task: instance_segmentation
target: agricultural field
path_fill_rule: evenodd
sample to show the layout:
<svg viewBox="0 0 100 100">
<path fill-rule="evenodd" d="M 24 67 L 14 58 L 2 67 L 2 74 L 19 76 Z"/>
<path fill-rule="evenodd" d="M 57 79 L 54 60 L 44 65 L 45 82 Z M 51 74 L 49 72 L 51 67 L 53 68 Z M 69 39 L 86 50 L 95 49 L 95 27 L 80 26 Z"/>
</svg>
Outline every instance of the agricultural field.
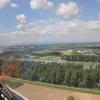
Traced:
<svg viewBox="0 0 100 100">
<path fill-rule="evenodd" d="M 24 96 L 28 98 L 30 100 L 34 100 L 32 99 L 39 100 L 87 100 L 88 97 L 88 100 L 100 100 L 100 96 L 98 95 L 89 94 L 76 92 L 70 91 L 60 90 L 46 87 L 40 86 L 33 86 L 28 84 L 24 84 L 24 85 L 16 89 L 15 90 L 20 93 Z M 67 98 L 70 97 L 69 96 L 74 98 L 72 99 Z"/>
<path fill-rule="evenodd" d="M 16 91 L 30 100 L 34 100 L 32 99 L 39 100 L 63 100 L 61 99 L 66 100 L 87 100 L 88 97 L 88 100 L 100 100 L 100 91 L 96 90 L 85 89 L 77 88 L 68 88 L 64 86 L 62 86 L 50 84 L 43 83 L 37 82 L 26 81 L 18 79 L 11 79 L 9 83 L 12 84 L 14 84 L 12 85 L 17 88 L 14 88 Z"/>
<path fill-rule="evenodd" d="M 41 61 L 57 61 L 61 60 L 61 57 L 59 56 L 42 56 L 44 57 L 40 56 L 41 57 L 37 56 L 34 56 L 32 57 L 34 61 L 35 60 L 38 61 L 36 60 Z"/>
</svg>

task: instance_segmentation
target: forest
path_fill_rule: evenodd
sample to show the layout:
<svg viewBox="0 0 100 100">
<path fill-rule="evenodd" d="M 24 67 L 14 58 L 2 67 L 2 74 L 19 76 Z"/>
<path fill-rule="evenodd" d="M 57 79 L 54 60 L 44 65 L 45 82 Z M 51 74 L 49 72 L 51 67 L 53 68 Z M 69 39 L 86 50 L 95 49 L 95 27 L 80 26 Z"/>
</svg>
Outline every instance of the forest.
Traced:
<svg viewBox="0 0 100 100">
<path fill-rule="evenodd" d="M 100 65 L 98 65 L 94 68 L 93 69 L 91 65 L 89 69 L 84 69 L 82 64 L 74 64 L 68 63 L 64 64 L 52 63 L 35 63 L 35 62 L 31 65 L 31 69 L 28 69 L 27 65 L 25 68 L 25 66 L 27 63 L 28 62 L 24 62 L 24 66 L 22 78 L 24 79 L 28 79 L 32 81 L 37 81 L 50 83 L 54 84 L 63 85 L 74 87 L 89 88 L 96 88 L 100 89 Z"/>
</svg>

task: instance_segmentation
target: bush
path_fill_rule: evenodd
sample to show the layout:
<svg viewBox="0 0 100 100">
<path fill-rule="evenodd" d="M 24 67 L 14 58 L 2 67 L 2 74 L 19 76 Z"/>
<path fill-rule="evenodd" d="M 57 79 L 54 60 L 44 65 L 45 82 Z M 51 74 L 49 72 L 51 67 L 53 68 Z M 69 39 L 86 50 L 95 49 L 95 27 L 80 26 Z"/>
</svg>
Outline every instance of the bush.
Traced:
<svg viewBox="0 0 100 100">
<path fill-rule="evenodd" d="M 68 95 L 67 100 L 75 100 L 74 96 L 69 96 Z"/>
</svg>

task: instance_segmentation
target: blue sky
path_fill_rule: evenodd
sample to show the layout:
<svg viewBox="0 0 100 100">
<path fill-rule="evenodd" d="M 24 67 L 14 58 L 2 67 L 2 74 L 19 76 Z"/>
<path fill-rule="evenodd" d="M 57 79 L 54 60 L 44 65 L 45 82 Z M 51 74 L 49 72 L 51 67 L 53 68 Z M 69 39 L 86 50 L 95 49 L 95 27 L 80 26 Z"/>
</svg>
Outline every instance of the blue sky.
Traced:
<svg viewBox="0 0 100 100">
<path fill-rule="evenodd" d="M 5 45 L 9 44 L 10 45 L 17 44 L 36 43 L 50 43 L 69 42 L 96 42 L 94 41 L 100 42 L 100 0 L 0 0 L 0 41 L 1 41 L 0 45 L 5 44 Z"/>
</svg>

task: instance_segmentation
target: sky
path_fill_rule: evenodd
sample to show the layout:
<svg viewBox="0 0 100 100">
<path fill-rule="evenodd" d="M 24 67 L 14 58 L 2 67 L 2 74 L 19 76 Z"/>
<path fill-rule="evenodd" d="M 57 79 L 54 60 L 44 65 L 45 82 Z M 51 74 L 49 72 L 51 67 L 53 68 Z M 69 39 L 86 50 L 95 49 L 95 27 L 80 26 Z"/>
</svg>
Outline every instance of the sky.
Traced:
<svg viewBox="0 0 100 100">
<path fill-rule="evenodd" d="M 79 42 L 77 43 L 84 42 L 100 42 L 100 0 L 0 0 L 0 45 L 7 45 L 26 44 L 45 43 L 72 43 Z"/>
</svg>

